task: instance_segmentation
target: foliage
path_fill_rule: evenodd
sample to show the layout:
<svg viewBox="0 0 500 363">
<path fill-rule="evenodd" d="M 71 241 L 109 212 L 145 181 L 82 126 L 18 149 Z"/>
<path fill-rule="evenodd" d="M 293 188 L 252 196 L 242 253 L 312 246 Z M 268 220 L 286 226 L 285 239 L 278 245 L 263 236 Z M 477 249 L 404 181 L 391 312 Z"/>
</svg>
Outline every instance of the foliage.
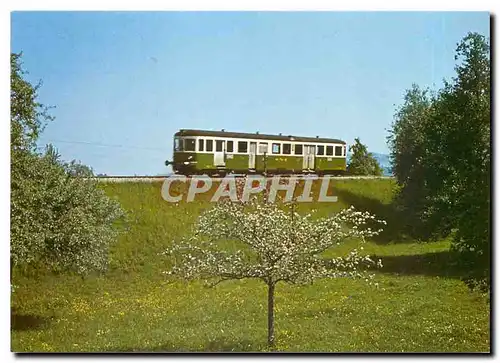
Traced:
<svg viewBox="0 0 500 363">
<path fill-rule="evenodd" d="M 11 259 L 14 266 L 43 266 L 54 271 L 73 270 L 84 275 L 93 270 L 104 270 L 107 262 L 109 245 L 117 236 L 113 223 L 123 215 L 117 202 L 110 199 L 96 186 L 96 182 L 70 176 L 66 169 L 74 166 L 63 164 L 50 146 L 45 155 L 27 154 L 27 159 L 21 163 L 22 168 L 17 168 L 13 174 L 11 188 Z"/>
<path fill-rule="evenodd" d="M 22 68 L 21 58 L 22 54 L 11 53 L 10 64 L 11 62 L 11 89 L 10 93 L 11 107 L 11 153 L 20 150 L 33 150 L 36 146 L 36 141 L 43 130 L 46 122 L 54 119 L 48 113 L 48 108 L 37 101 L 38 94 L 37 93 L 41 83 L 34 86 L 22 77 L 27 73 Z"/>
<path fill-rule="evenodd" d="M 389 131 L 388 142 L 390 150 L 390 157 L 394 175 L 400 187 L 395 199 L 397 205 L 401 212 L 405 231 L 416 238 L 427 240 L 434 237 L 441 238 L 450 233 L 450 225 L 434 215 L 429 213 L 429 205 L 427 197 L 429 193 L 426 176 L 429 171 L 426 162 L 426 156 L 428 151 L 426 129 L 432 114 L 434 98 L 428 89 L 423 90 L 415 83 L 406 93 L 404 97 L 404 103 L 400 106 L 395 115 L 395 121 Z"/>
<path fill-rule="evenodd" d="M 90 276 L 84 280 L 75 276 L 61 275 L 42 275 L 35 279 L 19 277 L 17 292 L 12 296 L 12 315 L 11 350 L 18 352 L 244 352 L 266 351 L 266 285 L 256 279 L 227 281 L 207 290 L 198 280 L 188 283 L 166 281 L 157 271 L 165 266 L 165 258 L 157 253 L 171 247 L 171 241 L 181 239 L 198 217 L 211 204 L 202 202 L 171 204 L 161 198 L 161 183 L 113 183 L 101 181 L 99 185 L 112 199 L 117 198 L 126 210 L 130 221 L 128 233 L 120 234 L 118 243 L 111 247 L 111 263 L 108 273 L 99 277 Z M 382 259 L 384 266 L 373 271 L 379 288 L 369 288 L 363 279 L 321 279 L 310 285 L 279 284 L 276 290 L 276 350 L 286 352 L 490 352 L 490 304 L 477 293 L 470 293 L 462 282 L 448 271 L 453 267 L 442 258 L 449 255 L 450 242 L 445 240 L 423 244 L 413 240 L 402 243 L 382 244 L 369 239 L 363 246 L 366 254 Z M 386 206 L 392 198 L 393 180 L 332 180 L 339 199 L 337 203 L 300 203 L 300 213 L 323 217 L 352 205 L 359 210 L 373 210 L 369 197 Z M 359 244 L 355 239 L 326 252 L 329 257 L 343 256 Z M 357 198 L 346 198 L 347 192 Z"/>
<path fill-rule="evenodd" d="M 460 62 L 455 68 L 457 75 L 451 82 L 445 82 L 445 86 L 431 98 L 426 98 L 426 92 L 415 87 L 407 93 L 404 104 L 396 115 L 389 139 L 396 177 L 401 187 L 398 199 L 401 206 L 407 213 L 406 218 L 424 240 L 432 237 L 439 238 L 454 231 L 454 248 L 461 252 L 460 262 L 470 270 L 470 280 L 485 286 L 489 286 L 490 264 L 490 182 L 491 171 L 490 120 L 490 71 L 489 42 L 482 36 L 476 33 L 469 33 L 458 45 L 455 59 Z"/>
<path fill-rule="evenodd" d="M 49 145 L 44 153 L 37 153 L 36 148 L 36 141 L 46 122 L 51 119 L 46 113 L 46 108 L 37 101 L 37 88 L 22 78 L 23 73 L 20 62 L 20 55 L 11 54 L 12 73 L 11 78 L 11 247 L 11 268 L 19 268 L 25 271 L 31 267 L 35 267 L 57 271 L 73 270 L 81 274 L 86 274 L 93 270 L 102 270 L 106 267 L 109 245 L 115 239 L 117 231 L 114 224 L 123 214 L 117 202 L 109 199 L 92 181 L 81 178 L 91 175 L 91 169 L 76 162 L 66 163 L 62 162 L 56 150 Z"/>
<path fill-rule="evenodd" d="M 312 220 L 310 215 L 302 215 L 297 212 L 293 203 L 285 209 L 274 203 L 264 202 L 255 197 L 248 203 L 237 203 L 224 200 L 200 216 L 193 235 L 180 244 L 168 250 L 166 254 L 174 254 L 177 261 L 169 273 L 188 280 L 200 278 L 210 281 L 215 278 L 214 285 L 226 280 L 253 278 L 261 279 L 268 287 L 268 344 L 271 348 L 274 344 L 274 290 L 277 283 L 281 281 L 289 283 L 311 283 L 317 278 L 364 277 L 368 282 L 374 275 L 363 270 L 362 265 L 376 264 L 369 256 L 360 255 L 357 249 L 353 249 L 347 256 L 330 259 L 326 259 L 321 256 L 323 252 L 352 238 L 361 240 L 378 234 L 381 230 L 376 231 L 366 226 L 371 222 L 383 223 L 370 214 L 356 211 L 352 208 L 346 209 L 330 217 Z M 234 248 L 228 248 L 227 241 L 234 241 L 239 245 Z M 382 265 L 379 259 L 377 266 Z"/>
<path fill-rule="evenodd" d="M 362 144 L 359 138 L 355 138 L 355 144 L 349 146 L 349 150 L 352 154 L 349 163 L 347 167 L 347 173 L 351 175 L 373 175 L 380 176 L 383 174 L 383 170 L 376 159 L 373 154 L 368 152 L 366 145 Z"/>
<path fill-rule="evenodd" d="M 79 161 L 73 160 L 71 162 L 64 165 L 67 173 L 72 176 L 74 177 L 78 177 L 89 178 L 94 176 L 94 173 L 92 168 L 86 165 L 82 164 Z"/>
</svg>

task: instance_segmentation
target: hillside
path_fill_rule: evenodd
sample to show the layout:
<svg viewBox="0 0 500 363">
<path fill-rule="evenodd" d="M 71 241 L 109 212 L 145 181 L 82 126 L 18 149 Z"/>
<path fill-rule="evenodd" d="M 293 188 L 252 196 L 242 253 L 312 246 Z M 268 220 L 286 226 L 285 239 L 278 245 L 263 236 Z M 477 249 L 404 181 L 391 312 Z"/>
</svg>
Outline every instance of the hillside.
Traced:
<svg viewBox="0 0 500 363">
<path fill-rule="evenodd" d="M 111 251 L 110 269 L 106 275 L 87 277 L 45 275 L 35 280 L 15 275 L 17 289 L 13 295 L 11 349 L 24 352 L 81 351 L 264 351 L 266 347 L 266 289 L 263 283 L 253 280 L 226 282 L 208 290 L 199 283 L 169 282 L 162 273 L 167 267 L 161 252 L 188 232 L 200 212 L 211 205 L 207 202 L 169 204 L 160 197 L 161 182 L 148 183 L 111 183 L 101 185 L 108 195 L 120 201 L 128 214 L 127 228 Z M 478 294 L 469 292 L 450 262 L 453 256 L 449 249 L 449 241 L 443 240 L 425 244 L 406 240 L 399 233 L 398 216 L 390 205 L 394 184 L 392 180 L 336 180 L 332 189 L 339 199 L 339 203 L 304 203 L 299 206 L 302 213 L 314 211 L 316 216 L 326 215 L 351 205 L 370 211 L 388 222 L 387 231 L 364 245 L 364 251 L 382 259 L 384 267 L 374 272 L 378 287 L 370 286 L 363 281 L 346 279 L 321 280 L 312 285 L 300 286 L 278 283 L 276 301 L 276 331 L 279 351 L 359 352 L 464 352 L 489 351 L 489 303 Z M 332 257 L 347 252 L 356 241 L 351 241 L 326 253 Z"/>
</svg>

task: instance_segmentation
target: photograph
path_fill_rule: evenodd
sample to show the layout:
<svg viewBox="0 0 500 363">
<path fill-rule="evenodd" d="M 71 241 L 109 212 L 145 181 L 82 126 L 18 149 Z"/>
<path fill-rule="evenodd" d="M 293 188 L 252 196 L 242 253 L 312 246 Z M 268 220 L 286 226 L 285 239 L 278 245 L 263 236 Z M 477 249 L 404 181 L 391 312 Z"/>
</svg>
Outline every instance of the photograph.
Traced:
<svg viewBox="0 0 500 363">
<path fill-rule="evenodd" d="M 10 11 L 10 246 L 10 352 L 17 357 L 30 353 L 221 353 L 268 354 L 311 353 L 348 354 L 397 353 L 492 354 L 492 171 L 491 46 L 494 18 L 489 11 L 268 11 L 262 10 L 66 11 L 20 10 Z"/>
</svg>

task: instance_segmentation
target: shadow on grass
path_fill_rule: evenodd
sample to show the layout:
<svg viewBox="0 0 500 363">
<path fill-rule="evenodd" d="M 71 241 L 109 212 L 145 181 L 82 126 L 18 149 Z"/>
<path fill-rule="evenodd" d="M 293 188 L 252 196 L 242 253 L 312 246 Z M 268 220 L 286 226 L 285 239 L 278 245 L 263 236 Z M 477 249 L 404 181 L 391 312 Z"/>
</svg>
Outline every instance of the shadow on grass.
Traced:
<svg viewBox="0 0 500 363">
<path fill-rule="evenodd" d="M 37 330 L 41 330 L 47 327 L 50 323 L 50 317 L 46 317 L 42 316 L 27 314 L 20 314 L 13 311 L 11 313 L 11 331 L 22 331 Z"/>
<path fill-rule="evenodd" d="M 377 270 L 385 273 L 389 273 L 405 275 L 420 275 L 444 277 L 455 278 L 459 278 L 463 277 L 463 274 L 455 263 L 456 259 L 456 254 L 451 251 L 438 252 L 413 255 L 387 256 L 371 256 L 375 259 L 381 258 L 383 267 Z"/>
<path fill-rule="evenodd" d="M 386 244 L 392 242 L 400 242 L 402 243 L 411 241 L 412 239 L 404 233 L 403 215 L 397 211 L 393 204 L 385 204 L 374 198 L 358 195 L 346 190 L 338 189 L 335 192 L 339 199 L 342 199 L 347 205 L 351 205 L 360 211 L 366 211 L 375 215 L 377 219 L 381 219 L 386 221 L 388 225 L 382 226 L 384 229 L 379 235 L 372 237 L 373 241 L 379 244 Z M 377 229 L 382 227 L 376 226 Z"/>
<path fill-rule="evenodd" d="M 159 352 L 177 352 L 179 353 L 186 352 L 255 352 L 262 351 L 265 347 L 262 345 L 258 345 L 249 340 L 242 340 L 236 341 L 231 339 L 220 338 L 206 342 L 204 346 L 197 348 L 183 348 L 171 343 L 166 343 L 158 347 L 152 348 L 145 348 L 135 347 L 131 348 L 127 347 L 122 347 L 108 350 L 114 352 L 134 352 L 138 353 Z"/>
</svg>

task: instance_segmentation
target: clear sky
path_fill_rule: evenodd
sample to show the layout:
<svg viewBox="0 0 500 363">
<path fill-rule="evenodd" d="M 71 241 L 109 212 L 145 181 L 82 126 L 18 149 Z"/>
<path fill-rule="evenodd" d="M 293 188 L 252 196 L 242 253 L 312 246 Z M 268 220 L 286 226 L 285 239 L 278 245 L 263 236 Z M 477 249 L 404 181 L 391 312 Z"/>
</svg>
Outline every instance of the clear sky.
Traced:
<svg viewBox="0 0 500 363">
<path fill-rule="evenodd" d="M 28 80 L 35 82 L 41 79 L 40 102 L 57 107 L 51 113 L 57 118 L 46 127 L 39 144 L 54 143 L 65 160 L 76 159 L 94 168 L 95 172 L 111 175 L 154 175 L 171 171 L 163 163 L 172 157 L 173 133 L 182 128 L 186 128 L 286 134 L 340 138 L 351 144 L 356 136 L 374 152 L 387 153 L 386 137 L 396 106 L 401 103 L 404 92 L 413 83 L 434 88 L 441 87 L 443 79 L 454 76 L 454 54 L 457 42 L 472 30 L 489 37 L 489 14 L 482 12 L 401 13 L 351 12 L 179 12 L 175 13 L 161 12 L 14 12 L 12 16 L 12 52 L 23 52 L 24 67 L 29 71 Z"/>
</svg>

